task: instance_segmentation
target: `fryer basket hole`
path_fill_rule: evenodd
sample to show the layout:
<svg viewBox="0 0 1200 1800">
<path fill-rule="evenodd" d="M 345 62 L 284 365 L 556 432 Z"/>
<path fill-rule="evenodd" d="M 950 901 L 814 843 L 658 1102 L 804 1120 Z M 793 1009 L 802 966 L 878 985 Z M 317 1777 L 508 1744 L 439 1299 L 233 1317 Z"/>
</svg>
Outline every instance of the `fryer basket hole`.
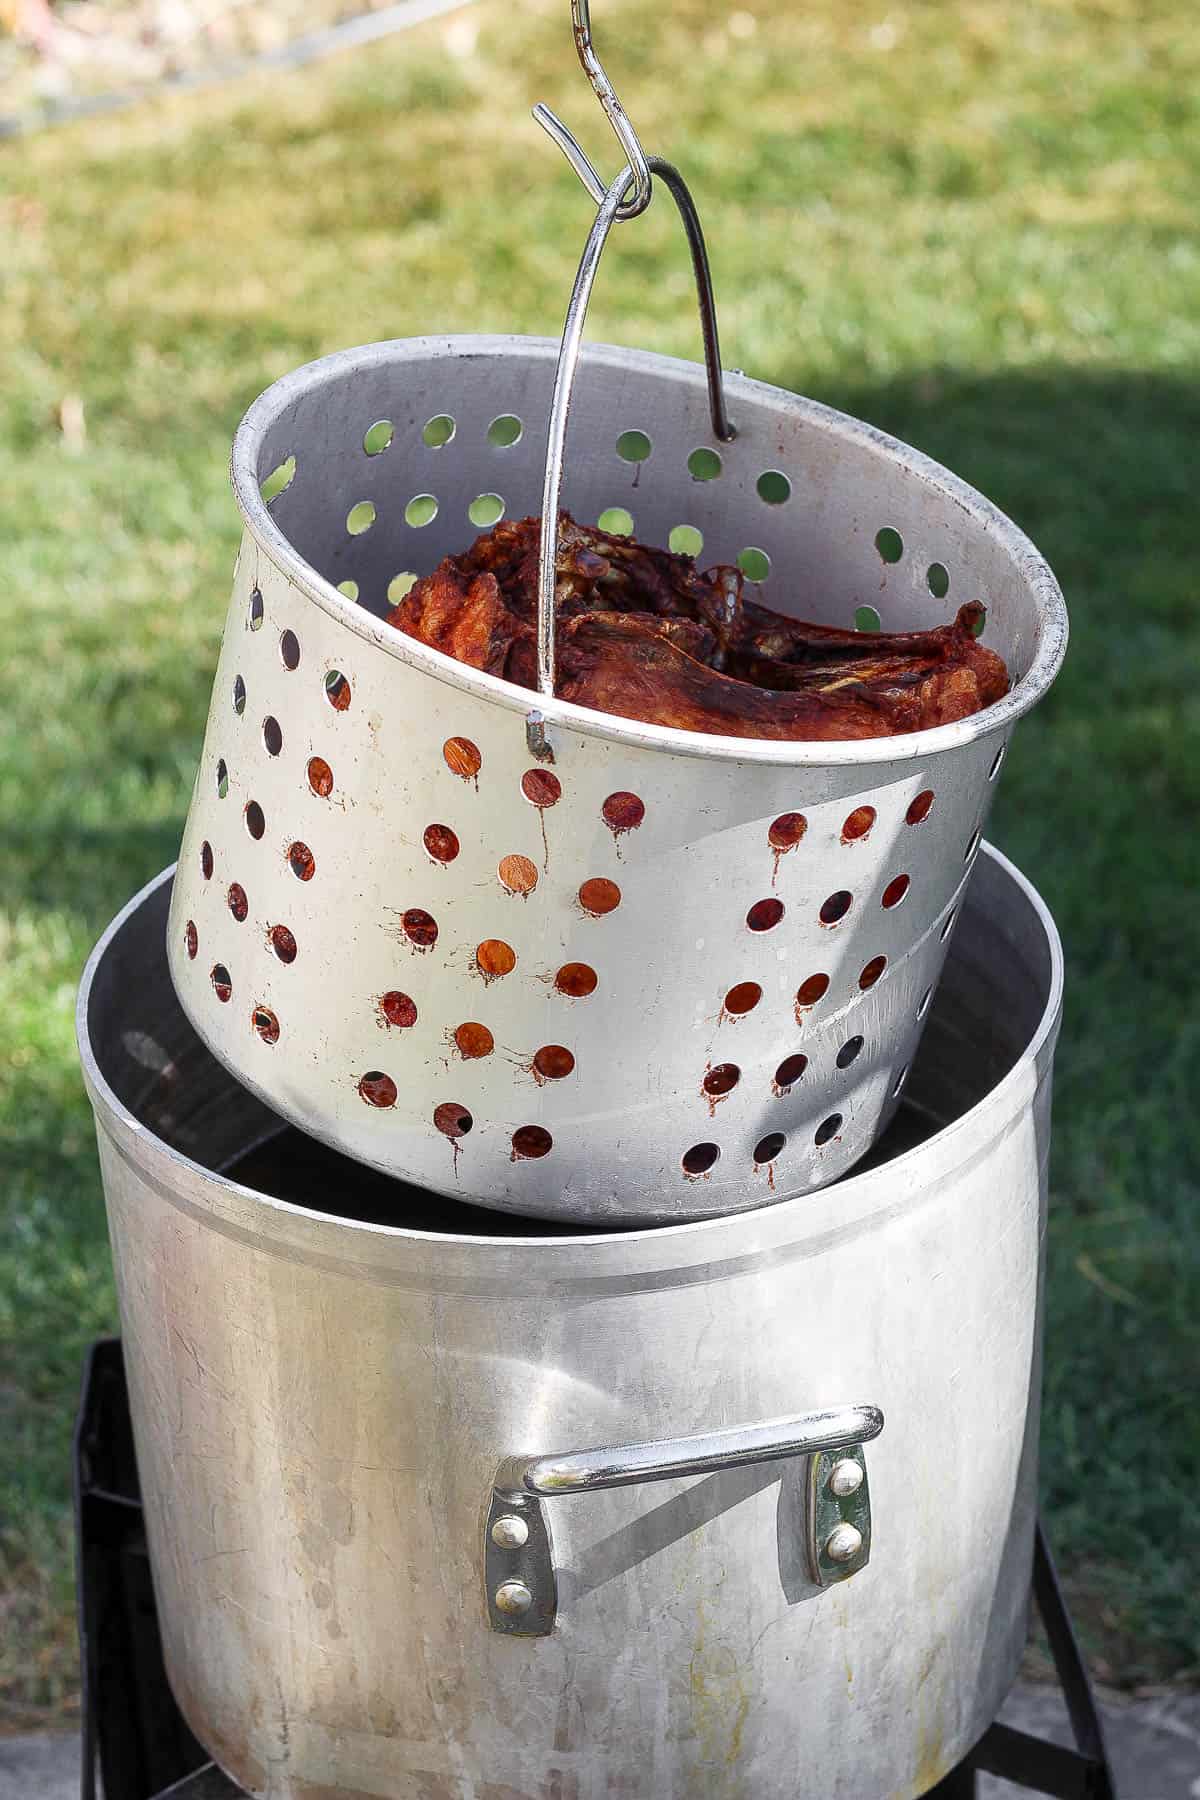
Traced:
<svg viewBox="0 0 1200 1800">
<path fill-rule="evenodd" d="M 368 456 L 373 457 L 381 454 L 390 447 L 394 436 L 394 427 L 390 420 L 382 419 L 373 423 L 364 434 L 363 449 Z"/>
<path fill-rule="evenodd" d="M 791 480 L 782 472 L 777 470 L 766 470 L 757 479 L 756 488 L 759 498 L 767 504 L 775 506 L 785 504 L 790 497 L 792 490 Z"/>
<path fill-rule="evenodd" d="M 458 735 L 447 739 L 443 747 L 443 758 L 451 772 L 463 779 L 469 781 L 478 775 L 482 764 L 481 754 L 477 747 L 470 739 Z"/>
<path fill-rule="evenodd" d="M 440 823 L 430 823 L 423 832 L 423 843 L 427 852 L 432 859 L 444 865 L 456 859 L 460 852 L 460 843 L 456 833 L 447 825 Z"/>
<path fill-rule="evenodd" d="M 710 1142 L 705 1142 L 694 1145 L 685 1151 L 681 1159 L 681 1166 L 685 1175 L 698 1176 L 705 1174 L 715 1165 L 721 1154 L 719 1146 Z"/>
<path fill-rule="evenodd" d="M 307 766 L 307 777 L 309 786 L 312 792 L 319 797 L 326 798 L 332 793 L 334 784 L 332 771 L 329 764 L 320 756 L 314 756 L 309 759 Z"/>
<path fill-rule="evenodd" d="M 755 546 L 749 546 L 740 551 L 736 559 L 737 565 L 749 581 L 756 583 L 764 582 L 769 576 L 771 567 L 771 559 L 765 551 Z"/>
<path fill-rule="evenodd" d="M 256 1006 L 252 1013 L 252 1025 L 257 1034 L 264 1043 L 272 1045 L 279 1041 L 280 1027 L 277 1015 L 271 1009 L 264 1006 Z"/>
<path fill-rule="evenodd" d="M 427 447 L 435 449 L 442 448 L 453 440 L 456 432 L 456 421 L 448 414 L 438 414 L 430 418 L 425 424 L 422 430 L 423 441 Z"/>
<path fill-rule="evenodd" d="M 443 1102 L 436 1107 L 433 1116 L 435 1128 L 451 1139 L 457 1139 L 469 1133 L 473 1125 L 472 1114 L 459 1103 Z"/>
<path fill-rule="evenodd" d="M 565 1046 L 554 1044 L 542 1045 L 535 1054 L 532 1066 L 537 1074 L 548 1080 L 562 1080 L 574 1071 L 576 1060 L 573 1053 Z"/>
<path fill-rule="evenodd" d="M 768 840 L 772 848 L 778 851 L 786 851 L 796 846 L 803 838 L 807 830 L 807 819 L 801 812 L 788 812 L 780 815 L 774 820 L 768 831 Z"/>
<path fill-rule="evenodd" d="M 862 805 L 857 807 L 848 815 L 843 824 L 841 835 L 843 842 L 852 842 L 861 840 L 869 834 L 877 818 L 876 808 L 870 805 Z"/>
<path fill-rule="evenodd" d="M 379 1003 L 380 1011 L 388 1024 L 400 1028 L 411 1028 L 416 1022 L 418 1015 L 416 1005 L 408 995 L 398 990 L 389 990 L 382 995 Z"/>
<path fill-rule="evenodd" d="M 527 1125 L 517 1129 L 512 1135 L 511 1141 L 514 1160 L 538 1159 L 548 1154 L 553 1146 L 553 1140 L 549 1131 L 537 1125 Z"/>
<path fill-rule="evenodd" d="M 746 917 L 746 925 L 752 931 L 758 933 L 765 932 L 776 927 L 783 918 L 785 910 L 783 902 L 772 896 L 755 902 L 748 910 Z"/>
<path fill-rule="evenodd" d="M 548 769 L 534 768 L 524 772 L 521 779 L 521 788 L 526 799 L 537 808 L 542 809 L 554 806 L 562 796 L 562 787 L 559 778 Z"/>
<path fill-rule="evenodd" d="M 705 482 L 720 478 L 723 470 L 723 460 L 716 450 L 706 446 L 702 446 L 692 450 L 687 459 L 687 468 L 694 481 Z"/>
<path fill-rule="evenodd" d="M 594 916 L 604 916 L 616 909 L 621 903 L 621 891 L 616 883 L 606 878 L 590 878 L 581 884 L 578 894 L 579 902 L 584 911 Z"/>
<path fill-rule="evenodd" d="M 268 937 L 271 947 L 279 961 L 285 964 L 290 964 L 295 960 L 297 953 L 297 944 L 294 934 L 286 925 L 276 924 L 269 928 Z"/>
<path fill-rule="evenodd" d="M 406 910 L 402 917 L 402 927 L 407 938 L 416 947 L 422 949 L 431 948 L 438 940 L 438 925 L 433 916 L 423 909 L 414 907 Z"/>
<path fill-rule="evenodd" d="M 537 868 L 530 858 L 517 854 L 508 854 L 500 860 L 497 871 L 498 877 L 503 887 L 512 894 L 526 896 L 535 889 L 538 879 Z"/>
</svg>

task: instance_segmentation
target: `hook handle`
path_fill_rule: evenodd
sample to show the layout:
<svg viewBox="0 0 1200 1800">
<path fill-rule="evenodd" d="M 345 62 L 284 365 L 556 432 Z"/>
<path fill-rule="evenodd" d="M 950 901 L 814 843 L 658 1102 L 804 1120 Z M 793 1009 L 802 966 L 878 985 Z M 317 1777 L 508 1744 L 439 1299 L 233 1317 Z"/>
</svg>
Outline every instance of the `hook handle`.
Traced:
<svg viewBox="0 0 1200 1800">
<path fill-rule="evenodd" d="M 632 177 L 633 193 L 631 199 L 619 199 L 615 217 L 623 221 L 636 217 L 646 209 L 652 194 L 650 163 L 592 44 L 589 0 L 571 0 L 572 27 L 580 63 L 616 135 L 629 166 L 627 181 Z"/>
<path fill-rule="evenodd" d="M 600 190 L 600 204 L 582 255 L 564 323 L 552 397 L 543 494 L 539 556 L 537 654 L 539 691 L 546 696 L 554 693 L 556 662 L 555 644 L 556 630 L 555 591 L 559 511 L 567 423 L 588 306 L 602 252 L 633 173 L 628 164 L 605 191 L 593 167 L 566 127 L 545 106 L 535 109 L 540 122 L 565 152 L 590 194 Z M 662 158 L 650 157 L 647 168 L 663 178 L 674 198 L 689 242 L 697 288 L 703 336 L 711 421 L 718 440 L 726 443 L 736 436 L 726 409 L 712 280 L 702 229 L 690 192 L 678 170 Z"/>
</svg>

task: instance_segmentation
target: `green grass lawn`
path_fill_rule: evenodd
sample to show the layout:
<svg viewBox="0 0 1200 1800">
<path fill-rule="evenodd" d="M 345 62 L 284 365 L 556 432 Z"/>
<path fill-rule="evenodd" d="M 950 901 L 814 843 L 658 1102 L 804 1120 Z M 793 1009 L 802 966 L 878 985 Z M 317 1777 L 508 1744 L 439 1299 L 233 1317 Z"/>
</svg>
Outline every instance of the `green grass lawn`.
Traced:
<svg viewBox="0 0 1200 1800">
<path fill-rule="evenodd" d="M 696 187 L 711 240 L 727 362 L 856 411 L 948 462 L 1014 514 L 1055 564 L 1073 611 L 1073 651 L 1052 696 L 1017 734 L 992 832 L 1038 884 L 1058 916 L 1069 958 L 1068 1005 L 1058 1067 L 1044 1446 L 1044 1502 L 1097 1671 L 1128 1686 L 1195 1676 L 1200 1668 L 1197 1382 L 1200 1358 L 1197 904 L 1200 738 L 1196 475 L 1200 437 L 1200 29 L 1194 9 L 1162 0 L 917 0 L 871 7 L 755 0 L 755 12 L 605 0 L 596 38 L 649 146 L 679 160 Z M 485 0 L 474 10 L 327 65 L 6 147 L 0 154 L 0 589 L 5 673 L 0 724 L 0 1728 L 59 1717 L 76 1692 L 66 1464 L 81 1351 L 115 1319 L 98 1175 L 73 1042 L 73 991 L 89 945 L 126 896 L 174 856 L 197 754 L 238 532 L 225 472 L 229 438 L 246 403 L 288 367 L 347 343 L 434 330 L 557 331 L 589 214 L 584 193 L 527 116 L 533 99 L 553 103 L 612 171 L 613 143 L 575 64 L 564 0 L 516 9 Z M 686 258 L 667 201 L 615 235 L 593 305 L 591 335 L 693 356 L 698 350 Z M 67 429 L 81 399 L 87 438 Z"/>
</svg>

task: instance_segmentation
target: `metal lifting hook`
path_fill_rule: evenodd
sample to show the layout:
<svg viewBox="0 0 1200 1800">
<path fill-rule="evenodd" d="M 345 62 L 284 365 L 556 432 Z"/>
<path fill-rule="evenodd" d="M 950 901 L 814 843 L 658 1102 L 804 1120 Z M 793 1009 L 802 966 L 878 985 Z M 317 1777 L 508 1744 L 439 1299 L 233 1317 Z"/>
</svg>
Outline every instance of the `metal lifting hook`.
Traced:
<svg viewBox="0 0 1200 1800">
<path fill-rule="evenodd" d="M 615 133 L 630 169 L 633 192 L 631 198 L 622 197 L 615 219 L 622 221 L 639 216 L 649 204 L 652 193 L 652 178 L 648 160 L 637 135 L 596 53 L 592 43 L 589 0 L 571 0 L 572 27 L 580 63 Z M 603 201 L 605 187 L 583 153 L 579 153 L 589 174 L 558 139 L 597 205 Z M 533 110 L 540 123 L 547 123 L 540 115 L 548 109 L 538 107 Z"/>
<path fill-rule="evenodd" d="M 646 156 L 591 45 L 588 0 L 571 0 L 572 20 L 581 63 L 628 157 L 626 165 L 607 187 L 567 126 L 542 102 L 534 106 L 533 115 L 566 156 L 598 210 L 578 271 L 563 331 L 553 393 L 543 494 L 539 558 L 537 655 L 539 692 L 554 695 L 556 664 L 556 585 L 558 518 L 568 417 L 589 299 L 603 247 L 613 223 L 641 214 L 652 196 L 652 174 L 662 178 L 675 200 L 689 243 L 698 294 L 713 431 L 718 441 L 729 442 L 736 435 L 726 408 L 712 282 L 702 230 L 691 195 L 679 171 L 661 157 Z M 549 756 L 543 714 L 531 711 L 526 723 L 530 752 L 541 759 Z"/>
</svg>

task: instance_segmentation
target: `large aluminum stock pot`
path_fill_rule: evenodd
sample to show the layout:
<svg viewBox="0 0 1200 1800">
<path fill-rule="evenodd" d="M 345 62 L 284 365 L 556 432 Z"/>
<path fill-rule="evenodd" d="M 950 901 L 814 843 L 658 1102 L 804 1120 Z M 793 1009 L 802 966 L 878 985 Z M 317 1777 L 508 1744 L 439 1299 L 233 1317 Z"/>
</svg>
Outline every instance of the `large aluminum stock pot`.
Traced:
<svg viewBox="0 0 1200 1800">
<path fill-rule="evenodd" d="M 940 989 L 897 1123 L 859 1173 L 818 1193 L 719 1220 L 591 1236 L 464 1207 L 358 1168 L 280 1124 L 201 1045 L 175 999 L 163 948 L 171 876 L 152 882 L 113 924 L 90 961 L 80 997 L 80 1043 L 98 1129 L 147 1522 L 169 1676 L 191 1727 L 227 1771 L 254 1794 L 292 1800 L 904 1800 L 932 1787 L 989 1723 L 1016 1670 L 1024 1637 L 1035 1498 L 1043 1235 L 1051 1063 L 1060 1013 L 1061 951 L 1046 909 L 1010 864 L 986 849 L 970 882 Z"/>
</svg>

